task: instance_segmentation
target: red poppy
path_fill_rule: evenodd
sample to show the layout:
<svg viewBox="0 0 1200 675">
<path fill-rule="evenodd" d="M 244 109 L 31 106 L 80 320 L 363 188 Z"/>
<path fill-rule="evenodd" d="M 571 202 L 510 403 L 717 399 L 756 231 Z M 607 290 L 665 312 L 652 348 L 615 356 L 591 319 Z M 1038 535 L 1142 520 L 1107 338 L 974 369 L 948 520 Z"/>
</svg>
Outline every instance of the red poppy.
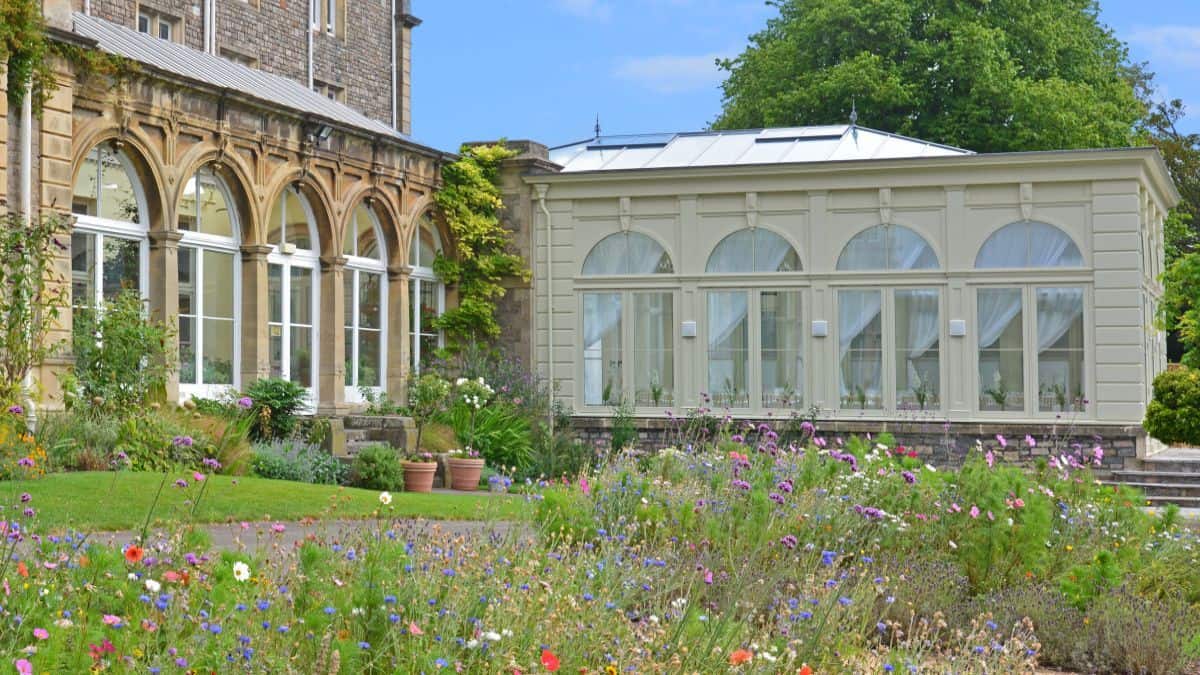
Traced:
<svg viewBox="0 0 1200 675">
<path fill-rule="evenodd" d="M 797 675 L 813 675 L 813 669 L 805 663 L 799 671 Z"/>
<path fill-rule="evenodd" d="M 734 651 L 730 654 L 729 661 L 730 665 L 740 665 L 751 661 L 753 657 L 753 653 L 746 649 L 739 649 Z"/>
<path fill-rule="evenodd" d="M 559 658 L 550 651 L 544 648 L 541 654 L 541 663 L 548 671 L 553 672 L 557 671 L 560 666 Z"/>
<path fill-rule="evenodd" d="M 125 549 L 124 556 L 127 562 L 131 564 L 139 563 L 143 559 L 144 553 L 144 549 L 135 545 L 131 545 Z"/>
<path fill-rule="evenodd" d="M 29 577 L 29 568 L 25 566 L 25 561 L 21 561 L 17 563 L 17 573 L 24 577 Z"/>
</svg>

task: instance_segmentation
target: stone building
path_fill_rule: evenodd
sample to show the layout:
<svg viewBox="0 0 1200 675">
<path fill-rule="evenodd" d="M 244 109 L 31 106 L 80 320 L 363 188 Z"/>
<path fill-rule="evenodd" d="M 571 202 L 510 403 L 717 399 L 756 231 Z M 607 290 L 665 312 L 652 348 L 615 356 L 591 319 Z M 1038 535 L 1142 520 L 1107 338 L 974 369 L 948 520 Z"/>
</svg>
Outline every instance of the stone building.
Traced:
<svg viewBox="0 0 1200 675">
<path fill-rule="evenodd" d="M 904 430 L 915 444 L 956 448 L 999 433 L 1022 438 L 1027 433 L 1105 437 L 1132 455 L 1155 375 L 1166 367 L 1165 338 L 1151 322 L 1162 291 L 1163 219 L 1179 197 L 1156 150 L 1148 148 L 1079 151 L 979 154 L 851 125 L 825 127 L 600 137 L 550 150 L 528 143 L 508 173 L 510 219 L 533 258 L 533 286 L 512 294 L 507 314 L 524 322 L 521 350 L 552 381 L 582 430 L 601 434 L 618 402 L 630 403 L 647 438 L 667 428 L 670 414 L 704 405 L 748 420 L 815 415 L 828 431 Z"/>
<path fill-rule="evenodd" d="M 38 118 L 0 106 L 0 206 L 11 212 L 57 211 L 74 215 L 70 245 L 60 261 L 63 278 L 70 279 L 72 307 L 82 308 L 129 288 L 141 292 L 154 316 L 177 322 L 180 364 L 167 393 L 174 399 L 238 388 L 269 374 L 289 378 L 308 389 L 313 410 L 327 415 L 345 412 L 369 389 L 400 396 L 413 358 L 439 338 L 428 331 L 428 316 L 443 309 L 445 291 L 432 275 L 431 260 L 447 238 L 432 210 L 442 164 L 453 157 L 411 139 L 409 65 L 411 29 L 419 24 L 405 0 L 313 0 L 309 3 L 255 0 L 44 0 L 44 13 L 53 39 L 117 55 L 130 67 L 124 76 L 84 76 L 68 61 L 57 62 L 58 85 Z M 36 383 L 47 406 L 62 405 L 57 376 L 70 362 L 68 354 L 44 365 Z M 56 337 L 70 335 L 71 319 L 67 314 Z"/>
</svg>

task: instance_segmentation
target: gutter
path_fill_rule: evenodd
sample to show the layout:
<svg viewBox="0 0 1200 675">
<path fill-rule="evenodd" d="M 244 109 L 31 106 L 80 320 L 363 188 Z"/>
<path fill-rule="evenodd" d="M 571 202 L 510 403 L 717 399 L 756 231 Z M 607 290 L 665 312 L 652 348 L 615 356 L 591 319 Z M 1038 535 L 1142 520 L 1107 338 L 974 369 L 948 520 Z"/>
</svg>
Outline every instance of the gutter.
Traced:
<svg viewBox="0 0 1200 675">
<path fill-rule="evenodd" d="M 554 389 L 555 383 L 554 372 L 553 291 L 553 251 L 552 219 L 545 200 L 548 189 L 548 185 L 541 183 L 534 185 L 539 207 L 546 221 L 546 237 L 547 245 L 546 262 L 547 270 L 546 274 L 547 294 L 547 375 L 550 385 L 550 406 L 548 410 L 549 430 L 552 436 L 554 432 L 554 406 L 555 400 Z"/>
<path fill-rule="evenodd" d="M 33 220 L 32 196 L 32 80 L 27 80 L 24 85 L 24 93 L 21 110 L 19 159 L 20 163 L 19 178 L 19 203 L 21 216 L 29 223 Z M 37 420 L 35 403 L 32 398 L 33 374 L 31 370 L 25 373 L 23 385 L 25 392 L 25 408 L 29 426 L 35 429 Z M 32 333 L 28 337 L 32 343 Z"/>
</svg>

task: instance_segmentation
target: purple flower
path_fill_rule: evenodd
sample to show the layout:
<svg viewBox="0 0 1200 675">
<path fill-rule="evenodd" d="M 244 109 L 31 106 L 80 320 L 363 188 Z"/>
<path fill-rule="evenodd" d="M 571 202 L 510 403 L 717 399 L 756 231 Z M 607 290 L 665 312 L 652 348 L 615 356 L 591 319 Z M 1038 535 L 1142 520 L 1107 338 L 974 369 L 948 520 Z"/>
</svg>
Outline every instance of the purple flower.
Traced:
<svg viewBox="0 0 1200 675">
<path fill-rule="evenodd" d="M 26 492 L 20 495 L 20 501 L 23 503 L 27 503 L 31 501 L 32 497 L 30 493 Z"/>
<path fill-rule="evenodd" d="M 175 486 L 179 488 L 185 488 L 188 486 L 188 482 L 181 478 L 182 479 L 177 479 L 174 483 Z"/>
<path fill-rule="evenodd" d="M 794 549 L 798 544 L 798 538 L 790 534 L 786 535 L 780 539 L 780 543 L 789 549 Z"/>
<path fill-rule="evenodd" d="M 901 474 L 907 484 L 915 484 L 917 481 L 916 476 L 910 471 L 905 470 Z"/>
<path fill-rule="evenodd" d="M 245 396 L 237 399 L 237 404 L 240 408 L 245 409 L 250 409 L 253 405 L 253 401 L 249 396 Z"/>
<path fill-rule="evenodd" d="M 174 446 L 181 447 L 190 447 L 194 445 L 194 440 L 189 436 L 175 436 L 172 442 Z"/>
<path fill-rule="evenodd" d="M 18 405 L 12 405 L 7 409 L 9 413 L 20 416 L 24 414 L 24 410 L 22 406 Z"/>
<path fill-rule="evenodd" d="M 34 461 L 29 457 L 24 457 L 18 460 L 18 466 L 25 467 L 34 467 Z"/>
<path fill-rule="evenodd" d="M 785 503 L 785 498 L 780 494 L 775 492 L 769 493 L 769 498 L 773 501 L 781 505 Z"/>
</svg>

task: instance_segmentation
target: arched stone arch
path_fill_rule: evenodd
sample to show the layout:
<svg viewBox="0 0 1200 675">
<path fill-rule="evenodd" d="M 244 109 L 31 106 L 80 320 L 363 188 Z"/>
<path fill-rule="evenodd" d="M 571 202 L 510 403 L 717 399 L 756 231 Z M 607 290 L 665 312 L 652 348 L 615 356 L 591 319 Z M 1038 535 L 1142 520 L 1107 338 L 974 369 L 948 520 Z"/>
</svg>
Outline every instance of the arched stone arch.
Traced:
<svg viewBox="0 0 1200 675">
<path fill-rule="evenodd" d="M 444 217 L 436 206 L 436 202 L 433 194 L 429 193 L 416 201 L 409 209 L 403 233 L 403 250 L 407 259 L 409 248 L 419 226 L 420 220 L 423 215 L 430 213 L 437 228 L 439 237 L 443 245 L 443 249 L 447 250 L 451 248 L 452 237 Z"/>
<path fill-rule="evenodd" d="M 75 153 L 72 161 L 71 182 L 73 186 L 83 162 L 89 153 L 99 144 L 109 142 L 119 145 L 131 160 L 143 193 L 148 211 L 146 221 L 151 232 L 173 229 L 174 211 L 166 198 L 163 163 L 161 157 L 155 152 L 153 143 L 138 128 L 131 128 L 123 132 L 121 128 L 107 120 L 83 130 L 76 136 L 74 145 Z"/>
<path fill-rule="evenodd" d="M 191 147 L 180 160 L 178 167 L 178 179 L 175 183 L 175 189 L 169 202 L 172 206 L 172 213 L 177 214 L 180 201 L 187 181 L 199 170 L 220 160 L 217 166 L 212 166 L 214 173 L 221 177 L 230 190 L 238 212 L 237 221 L 241 229 L 240 236 L 242 244 L 249 244 L 257 242 L 256 234 L 259 230 L 261 219 L 260 211 L 251 196 L 254 192 L 253 171 L 242 158 L 233 153 L 221 153 L 218 147 L 214 144 L 208 142 Z M 172 222 L 171 229 L 175 228 L 176 223 Z"/>
<path fill-rule="evenodd" d="M 263 213 L 259 220 L 260 226 L 256 232 L 254 243 L 266 243 L 265 227 L 261 226 L 269 215 L 282 194 L 284 189 L 291 185 L 296 184 L 311 206 L 316 226 L 319 243 L 318 254 L 322 256 L 339 256 L 341 241 L 336 238 L 334 223 L 335 204 L 329 187 L 312 174 L 295 165 L 279 169 L 268 183 L 265 192 L 269 197 L 262 207 Z"/>
<path fill-rule="evenodd" d="M 360 183 L 346 195 L 346 207 L 338 233 L 339 241 L 344 239 L 345 231 L 360 203 L 367 199 L 371 200 L 368 207 L 374 213 L 382 231 L 384 239 L 381 243 L 387 253 L 387 260 L 390 265 L 404 261 L 407 255 L 406 250 L 401 244 L 404 240 L 401 219 L 396 205 L 385 190 L 376 185 Z"/>
</svg>

